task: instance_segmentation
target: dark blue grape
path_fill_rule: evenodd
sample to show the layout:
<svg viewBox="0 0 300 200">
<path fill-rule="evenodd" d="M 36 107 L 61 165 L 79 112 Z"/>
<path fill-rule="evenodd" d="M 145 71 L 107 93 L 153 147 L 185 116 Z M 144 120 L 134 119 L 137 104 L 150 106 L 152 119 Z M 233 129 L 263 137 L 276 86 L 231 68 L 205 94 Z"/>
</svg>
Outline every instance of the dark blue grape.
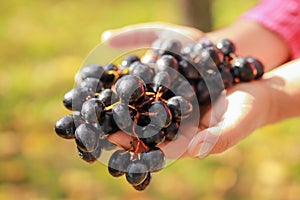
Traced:
<svg viewBox="0 0 300 200">
<path fill-rule="evenodd" d="M 183 47 L 180 52 L 181 56 L 184 57 L 190 57 L 191 53 L 192 54 L 195 43 L 189 43 L 184 46 Z"/>
<path fill-rule="evenodd" d="M 130 75 L 126 75 L 118 79 L 118 80 L 115 85 L 115 89 L 117 94 L 119 98 L 121 98 L 123 102 L 128 103 L 133 103 L 139 100 L 145 93 L 145 84 L 142 80 L 137 77 Z"/>
<path fill-rule="evenodd" d="M 172 114 L 174 120 L 179 121 L 179 122 L 183 119 L 187 118 L 192 112 L 192 104 L 184 98 L 181 96 L 175 96 L 167 100 L 167 106 L 168 106 Z"/>
<path fill-rule="evenodd" d="M 134 186 L 141 184 L 147 177 L 148 175 L 147 167 L 143 161 L 139 160 L 135 160 L 135 161 L 130 162 L 127 168 L 126 175 L 126 179 L 128 182 L 130 184 Z"/>
<path fill-rule="evenodd" d="M 217 48 L 213 47 L 209 47 L 198 51 L 194 60 L 195 63 L 199 63 L 200 65 L 201 66 L 205 68 L 205 69 L 210 68 L 214 68 L 218 66 L 223 60 L 223 55 Z"/>
<path fill-rule="evenodd" d="M 136 132 L 141 140 L 148 146 L 151 147 L 153 147 L 163 142 L 165 138 L 164 134 L 163 133 L 160 128 L 152 124 L 148 124 L 147 126 L 142 127 L 138 127 L 136 128 Z"/>
<path fill-rule="evenodd" d="M 150 116 L 150 119 L 152 124 L 157 126 L 157 127 L 161 128 L 169 126 L 172 120 L 172 116 L 171 112 L 167 106 L 161 101 L 154 101 L 150 104 L 149 111 L 151 113 L 156 115 L 154 116 Z"/>
<path fill-rule="evenodd" d="M 124 174 L 126 171 L 130 162 L 130 153 L 124 150 L 116 150 L 111 156 L 108 163 L 108 170 L 110 174 L 114 177 L 118 177 L 124 175 Z"/>
<path fill-rule="evenodd" d="M 96 98 L 92 98 L 88 100 L 82 105 L 81 114 L 82 118 L 88 122 L 91 123 L 96 123 L 102 119 L 103 119 L 105 111 L 105 106 L 103 103 L 103 102 Z"/>
<path fill-rule="evenodd" d="M 138 191 L 141 191 L 145 190 L 150 183 L 151 181 L 152 176 L 151 173 L 148 173 L 146 179 L 141 183 L 137 185 L 135 185 L 132 187 Z"/>
<path fill-rule="evenodd" d="M 132 126 L 133 122 L 129 111 L 129 107 L 123 103 L 115 105 L 112 109 L 113 117 L 113 118 L 116 124 L 121 130 L 126 131 L 130 130 L 130 129 Z"/>
<path fill-rule="evenodd" d="M 240 58 L 235 59 L 232 65 L 231 74 L 232 72 L 235 82 L 240 82 L 238 81 L 247 82 L 253 80 L 255 77 L 255 73 L 256 69 L 254 65 L 252 63 L 248 62 L 246 58 L 244 58 L 240 57 Z"/>
<path fill-rule="evenodd" d="M 67 115 L 58 120 L 55 125 L 55 131 L 57 134 L 59 136 L 66 139 L 74 139 L 75 137 L 75 132 L 76 128 L 74 120 L 73 115 Z"/>
<path fill-rule="evenodd" d="M 85 79 L 81 82 L 79 86 L 85 88 L 86 88 L 92 91 L 93 92 L 99 92 L 101 91 L 103 86 L 100 80 L 96 78 L 87 78 Z"/>
<path fill-rule="evenodd" d="M 179 95 L 185 98 L 186 100 L 191 101 L 194 99 L 196 99 L 196 95 L 195 92 L 191 86 L 191 85 L 187 80 L 181 79 L 176 80 L 179 81 L 175 85 L 171 87 L 172 91 L 177 95 Z"/>
<path fill-rule="evenodd" d="M 138 62 L 136 62 L 130 66 L 129 74 L 130 74 L 139 78 L 144 81 L 145 84 L 147 84 L 151 83 L 154 75 L 154 73 L 153 69 L 149 66 L 145 64 Z"/>
<path fill-rule="evenodd" d="M 130 67 L 130 65 L 137 61 L 138 62 L 140 62 L 140 59 L 137 55 L 131 54 L 127 56 L 121 61 L 121 62 L 120 68 L 123 70 L 126 68 Z"/>
<path fill-rule="evenodd" d="M 102 149 L 99 145 L 95 150 L 91 152 L 87 152 L 83 151 L 79 148 L 77 147 L 78 154 L 82 159 L 91 164 L 95 162 L 100 157 L 102 152 Z"/>
<path fill-rule="evenodd" d="M 83 103 L 94 96 L 94 93 L 87 88 L 83 88 L 79 87 L 78 88 L 74 88 L 69 91 L 64 95 L 63 102 L 64 105 L 67 109 L 75 111 L 81 111 L 81 106 L 82 108 Z"/>
<path fill-rule="evenodd" d="M 104 71 L 103 67 L 97 64 L 91 64 L 86 66 L 85 66 L 81 68 L 81 69 L 78 73 L 76 78 L 77 82 L 79 82 L 87 78 L 95 78 L 99 80 L 102 75 Z"/>
<path fill-rule="evenodd" d="M 105 106 L 108 106 L 118 101 L 117 95 L 113 90 L 109 89 L 103 89 L 105 90 L 101 91 L 98 97 L 99 100 L 103 102 Z"/>
<path fill-rule="evenodd" d="M 155 69 L 156 73 L 161 72 L 167 72 L 170 76 L 172 80 L 176 79 L 177 78 L 179 73 L 178 72 L 179 67 L 178 65 L 178 61 L 171 55 L 163 55 L 157 60 Z"/>
<path fill-rule="evenodd" d="M 166 159 L 164 154 L 162 150 L 160 148 L 156 147 L 155 147 L 146 152 L 142 152 L 140 158 L 146 165 L 149 172 L 156 172 L 162 170 L 166 163 Z"/>
<path fill-rule="evenodd" d="M 219 40 L 216 44 L 216 48 L 220 50 L 224 55 L 225 56 L 230 56 L 230 54 L 235 52 L 236 49 L 234 44 L 233 43 L 233 42 L 228 39 L 223 39 Z"/>
<path fill-rule="evenodd" d="M 201 78 L 200 71 L 199 73 L 198 69 L 194 63 L 185 58 L 181 58 L 183 59 L 179 62 L 179 70 L 183 76 L 187 79 L 194 79 L 199 80 Z"/>
<path fill-rule="evenodd" d="M 255 79 L 258 79 L 262 77 L 264 73 L 264 65 L 257 59 L 253 57 L 249 56 L 245 57 L 245 58 L 247 61 L 248 62 L 252 64 L 253 64 L 254 68 L 255 66 L 256 72 Z"/>
<path fill-rule="evenodd" d="M 196 93 L 198 98 L 198 102 L 200 105 L 204 105 L 215 101 L 219 96 L 224 89 L 225 89 L 221 74 L 220 73 L 218 70 L 219 69 L 209 69 L 205 71 L 203 78 L 201 81 L 199 81 L 196 87 Z"/>
<path fill-rule="evenodd" d="M 167 71 L 163 71 L 156 73 L 156 74 L 153 79 L 153 91 L 156 92 L 157 92 L 160 87 L 161 87 L 161 92 L 166 92 L 169 88 L 171 84 L 171 78 Z"/>
<path fill-rule="evenodd" d="M 178 137 L 179 131 L 179 123 L 177 122 L 172 122 L 170 125 L 163 130 L 164 132 L 164 136 L 165 134 L 166 140 L 167 140 L 171 141 L 176 139 Z"/>
<path fill-rule="evenodd" d="M 78 147 L 79 148 L 83 151 L 87 152 L 91 152 L 95 150 L 97 147 L 98 146 L 99 134 L 94 126 L 86 123 L 87 124 L 82 124 L 78 127 L 77 128 L 75 132 L 75 140 Z"/>
<path fill-rule="evenodd" d="M 116 123 L 113 117 L 113 113 L 111 112 L 106 112 L 104 116 L 104 119 L 100 121 L 100 126 L 101 128 L 105 135 L 106 134 L 112 134 L 119 130 L 119 128 Z"/>
<path fill-rule="evenodd" d="M 173 38 L 169 39 L 166 39 L 162 42 L 160 47 L 159 52 L 160 55 L 164 55 L 167 54 L 172 55 L 176 57 L 179 55 L 180 55 L 180 50 L 181 52 L 182 45 L 180 41 L 176 39 L 172 39 Z"/>
<path fill-rule="evenodd" d="M 111 63 L 109 64 L 104 65 L 103 70 L 104 68 L 104 71 L 101 77 L 100 78 L 100 79 L 102 83 L 104 88 L 111 88 L 111 87 L 113 84 L 116 77 L 115 78 L 115 74 L 109 72 L 113 71 L 116 72 L 118 71 L 118 67 L 115 65 Z"/>
<path fill-rule="evenodd" d="M 233 84 L 233 77 L 229 70 L 223 69 L 221 71 L 220 69 L 220 74 L 223 81 L 224 87 L 227 88 L 231 87 Z"/>
</svg>

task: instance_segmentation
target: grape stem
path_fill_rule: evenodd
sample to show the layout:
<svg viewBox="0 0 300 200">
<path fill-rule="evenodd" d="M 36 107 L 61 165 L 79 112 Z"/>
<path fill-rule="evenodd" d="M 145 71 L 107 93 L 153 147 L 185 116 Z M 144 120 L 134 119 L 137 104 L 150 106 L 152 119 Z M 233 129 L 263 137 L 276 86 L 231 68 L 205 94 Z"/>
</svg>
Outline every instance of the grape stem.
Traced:
<svg viewBox="0 0 300 200">
<path fill-rule="evenodd" d="M 137 139 L 137 143 L 136 148 L 135 147 L 134 153 L 138 153 L 140 149 L 140 145 L 141 146 L 147 151 L 149 151 L 149 147 L 146 145 L 144 143 L 138 136 L 138 135 L 135 130 L 136 128 L 137 123 L 139 118 L 140 118 L 140 113 L 138 112 L 134 119 L 134 123 L 132 129 L 132 131 L 136 139 Z"/>
<path fill-rule="evenodd" d="M 105 111 L 109 111 L 115 106 L 121 103 L 121 101 L 119 101 L 115 102 L 115 103 L 110 105 L 106 107 L 105 106 Z"/>
</svg>

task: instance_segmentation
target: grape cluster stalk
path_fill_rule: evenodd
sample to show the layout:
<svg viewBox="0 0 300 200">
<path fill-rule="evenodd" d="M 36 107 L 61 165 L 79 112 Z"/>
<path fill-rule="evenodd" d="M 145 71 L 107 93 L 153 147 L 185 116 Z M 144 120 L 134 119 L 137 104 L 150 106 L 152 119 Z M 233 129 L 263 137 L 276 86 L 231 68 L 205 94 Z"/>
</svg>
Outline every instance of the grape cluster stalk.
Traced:
<svg viewBox="0 0 300 200">
<path fill-rule="evenodd" d="M 262 77 L 264 73 L 264 65 L 257 59 L 250 56 L 240 57 L 235 52 L 235 45 L 229 39 L 222 39 L 216 43 L 204 38 L 196 42 L 183 45 L 178 39 L 158 39 L 154 41 L 150 49 L 152 58 L 146 62 L 142 62 L 140 57 L 134 54 L 126 55 L 119 64 L 109 63 L 104 65 L 90 64 L 82 67 L 75 77 L 75 86 L 64 95 L 63 105 L 73 113 L 63 117 L 57 121 L 54 128 L 57 135 L 65 139 L 74 139 L 79 156 L 88 163 L 93 163 L 99 159 L 103 150 L 112 151 L 108 163 L 108 173 L 114 177 L 125 176 L 128 183 L 135 189 L 139 191 L 145 190 L 151 181 L 152 174 L 163 169 L 166 163 L 166 157 L 159 145 L 166 141 L 171 142 L 177 139 L 181 123 L 189 119 L 196 107 L 207 107 L 215 102 L 222 91 L 238 83 L 251 81 Z M 121 130 L 131 138 L 130 148 L 126 149 L 119 147 L 108 140 L 109 136 Z"/>
</svg>

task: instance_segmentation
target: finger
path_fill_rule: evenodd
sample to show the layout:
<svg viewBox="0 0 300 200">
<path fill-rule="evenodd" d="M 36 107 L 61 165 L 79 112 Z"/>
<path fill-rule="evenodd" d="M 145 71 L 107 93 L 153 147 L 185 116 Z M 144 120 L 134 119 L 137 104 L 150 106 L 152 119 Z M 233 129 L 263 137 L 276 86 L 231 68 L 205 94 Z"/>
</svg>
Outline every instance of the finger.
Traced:
<svg viewBox="0 0 300 200">
<path fill-rule="evenodd" d="M 200 132 L 194 137 L 189 146 L 189 150 L 188 150 L 193 157 L 198 157 L 203 158 L 210 154 L 220 153 L 226 150 L 237 143 L 248 135 L 255 130 L 255 123 L 248 123 L 253 121 L 253 117 L 256 117 L 253 114 L 253 105 L 255 105 L 253 98 L 245 93 L 237 91 L 228 96 L 228 106 L 224 114 L 219 122 L 211 127 L 204 130 Z"/>
<path fill-rule="evenodd" d="M 220 153 L 229 148 L 229 140 L 226 139 L 227 134 L 221 134 L 221 132 L 220 127 L 211 127 L 209 128 L 204 130 L 198 133 L 193 139 L 190 144 L 188 148 L 189 155 L 193 157 L 202 158 L 203 158 L 213 153 Z"/>
<path fill-rule="evenodd" d="M 213 103 L 208 111 L 204 113 L 205 114 L 201 117 L 200 126 L 208 128 L 209 127 L 216 126 L 222 119 L 225 113 L 225 112 L 228 108 L 228 101 L 226 98 L 226 90 L 224 90 L 219 96 L 216 102 Z"/>
<path fill-rule="evenodd" d="M 119 131 L 115 133 L 108 136 L 109 141 L 124 149 L 129 149 L 131 148 L 131 144 L 132 138 L 131 136 L 121 131 Z"/>
<path fill-rule="evenodd" d="M 159 146 L 163 151 L 167 158 L 170 159 L 176 160 L 177 159 L 186 157 L 190 157 L 187 151 L 189 144 L 191 140 L 195 135 L 198 131 L 198 127 L 194 125 L 196 124 L 190 123 L 188 123 L 179 128 L 178 133 L 178 137 L 175 139 L 171 141 L 165 142 L 159 145 Z"/>
<path fill-rule="evenodd" d="M 110 45 L 117 48 L 125 48 L 146 46 L 149 47 L 156 38 L 161 37 L 174 37 L 179 38 L 182 40 L 191 40 L 195 41 L 203 37 L 204 33 L 197 29 L 190 27 L 183 26 L 166 23 L 157 22 L 153 23 L 145 23 L 127 26 L 119 29 L 105 31 L 102 35 L 102 42 L 106 42 Z"/>
<path fill-rule="evenodd" d="M 124 48 L 141 47 L 145 46 L 146 47 L 150 47 L 151 43 L 156 39 L 158 38 L 158 36 L 155 29 L 148 28 L 138 29 L 124 28 L 120 28 L 122 29 L 111 30 L 107 31 L 102 34 L 102 41 L 106 42 L 111 46 L 117 48 Z"/>
</svg>

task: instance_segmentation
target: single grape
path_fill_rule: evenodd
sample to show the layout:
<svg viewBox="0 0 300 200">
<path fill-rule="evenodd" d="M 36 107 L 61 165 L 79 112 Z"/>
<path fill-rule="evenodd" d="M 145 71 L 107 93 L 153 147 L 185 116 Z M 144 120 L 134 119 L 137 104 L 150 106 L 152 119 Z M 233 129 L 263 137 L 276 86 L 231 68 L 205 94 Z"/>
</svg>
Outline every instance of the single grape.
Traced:
<svg viewBox="0 0 300 200">
<path fill-rule="evenodd" d="M 235 82 L 240 82 L 238 81 L 246 82 L 250 81 L 254 79 L 256 74 L 255 75 L 256 70 L 255 66 L 251 63 L 245 58 L 244 57 L 240 57 L 240 58 L 235 59 L 232 65 L 231 74 L 232 72 Z"/>
<path fill-rule="evenodd" d="M 162 150 L 160 148 L 156 147 L 155 147 L 146 152 L 142 152 L 140 158 L 146 165 L 149 172 L 156 172 L 162 170 L 166 163 L 166 159 L 164 154 Z"/>
<path fill-rule="evenodd" d="M 151 173 L 148 173 L 146 179 L 141 183 L 137 185 L 134 185 L 133 188 L 139 191 L 141 191 L 145 190 L 150 183 L 151 181 L 152 176 Z"/>
<path fill-rule="evenodd" d="M 207 38 L 203 38 L 199 39 L 195 45 L 195 47 L 193 48 L 198 49 L 202 49 L 209 48 L 214 46 L 214 43 L 210 40 Z"/>
<path fill-rule="evenodd" d="M 156 73 L 161 72 L 163 71 L 168 73 L 173 81 L 175 79 L 178 77 L 178 72 L 177 72 L 179 68 L 178 65 L 178 61 L 171 55 L 163 55 L 158 59 L 156 63 L 156 67 L 155 69 Z"/>
<path fill-rule="evenodd" d="M 144 81 L 145 84 L 147 84 L 151 83 L 154 75 L 154 73 L 153 69 L 149 66 L 140 62 L 136 62 L 132 64 L 130 68 L 129 73 L 130 74 L 139 78 Z"/>
<path fill-rule="evenodd" d="M 115 74 L 113 73 L 109 73 L 112 72 L 116 72 L 118 71 L 118 67 L 115 65 L 111 63 L 109 64 L 104 65 L 103 70 L 104 68 L 104 71 L 101 77 L 100 78 L 101 81 L 105 89 L 106 88 L 111 88 L 112 84 L 113 85 L 115 78 Z"/>
<path fill-rule="evenodd" d="M 174 96 L 167 101 L 167 105 L 172 113 L 173 119 L 179 122 L 183 119 L 189 117 L 192 112 L 192 107 L 193 107 L 191 103 L 181 96 Z"/>
<path fill-rule="evenodd" d="M 245 57 L 245 58 L 247 61 L 248 62 L 254 65 L 254 66 L 256 70 L 255 80 L 256 79 L 258 79 L 262 77 L 264 73 L 264 65 L 257 59 L 253 57 L 249 56 Z"/>
<path fill-rule="evenodd" d="M 223 60 L 223 55 L 217 48 L 213 47 L 210 47 L 203 49 L 196 54 L 197 55 L 195 59 L 194 60 L 195 63 L 201 63 L 199 64 L 205 68 L 205 69 L 210 68 L 214 68 L 218 66 Z"/>
<path fill-rule="evenodd" d="M 133 103 L 135 102 L 143 96 L 144 96 L 145 92 L 145 84 L 142 80 L 137 77 L 130 75 L 126 75 L 118 79 L 118 80 L 115 85 L 115 89 L 117 94 L 119 98 L 121 98 L 123 102 L 128 103 Z"/>
<path fill-rule="evenodd" d="M 176 39 L 171 38 L 169 39 L 164 39 L 162 43 L 161 43 L 158 51 L 159 53 L 159 55 L 171 55 L 175 57 L 177 57 L 177 55 L 180 55 L 180 50 L 181 52 L 182 45 L 180 41 Z"/>
<path fill-rule="evenodd" d="M 130 184 L 134 186 L 139 185 L 146 179 L 148 174 L 147 167 L 143 161 L 139 160 L 135 160 L 130 162 L 127 168 L 126 175 L 126 179 L 128 182 Z"/>
<path fill-rule="evenodd" d="M 156 126 L 152 124 L 148 124 L 147 126 L 142 127 L 138 127 L 136 128 L 136 132 L 141 140 L 148 146 L 151 147 L 153 147 L 163 142 L 165 138 L 165 137 L 161 129 Z"/>
<path fill-rule="evenodd" d="M 108 170 L 110 174 L 114 177 L 118 177 L 124 175 L 130 162 L 130 158 L 131 156 L 129 152 L 122 149 L 118 150 L 116 150 L 111 156 L 108 163 Z"/>
<path fill-rule="evenodd" d="M 215 68 L 216 69 L 209 69 L 204 72 L 204 75 L 202 80 L 198 82 L 197 86 L 196 87 L 196 93 L 198 97 L 198 102 L 200 105 L 204 105 L 215 101 L 219 96 L 224 89 L 225 89 L 224 84 L 222 79 L 222 75 L 220 74 L 219 70 Z"/>
<path fill-rule="evenodd" d="M 163 102 L 159 101 L 153 101 L 150 106 L 149 111 L 151 113 L 156 115 L 154 116 L 150 116 L 151 123 L 159 128 L 163 128 L 169 126 L 172 120 L 172 115 L 170 110 L 169 109 Z"/>
<path fill-rule="evenodd" d="M 77 85 L 78 84 L 83 80 L 87 78 L 95 78 L 99 80 L 102 75 L 104 71 L 103 67 L 97 64 L 91 64 L 83 67 L 82 66 L 81 70 L 77 73 L 76 78 Z"/>
<path fill-rule="evenodd" d="M 96 98 L 92 98 L 88 100 L 82 105 L 81 114 L 82 118 L 86 120 L 87 122 L 92 123 L 97 123 L 97 122 L 102 120 L 104 116 L 105 112 L 105 107 L 102 101 Z"/>
<path fill-rule="evenodd" d="M 74 139 L 75 137 L 75 132 L 76 128 L 74 120 L 73 115 L 67 115 L 58 120 L 55 125 L 55 131 L 57 134 L 59 136 L 66 139 Z"/>
<path fill-rule="evenodd" d="M 196 64 L 195 64 L 191 61 L 190 61 L 186 58 L 182 58 L 182 59 L 179 63 L 179 70 L 183 76 L 187 79 L 197 79 L 197 80 L 201 78 L 200 72 L 199 72 L 197 67 Z"/>
<path fill-rule="evenodd" d="M 231 41 L 228 39 L 223 39 L 219 40 L 216 44 L 216 48 L 220 50 L 223 54 L 225 56 L 230 56 L 230 54 L 235 52 L 236 48 L 232 41 Z"/>
<path fill-rule="evenodd" d="M 95 150 L 97 147 L 98 146 L 99 134 L 94 126 L 90 124 L 84 123 L 86 124 L 82 124 L 78 127 L 77 128 L 75 132 L 75 140 L 78 147 L 79 148 L 83 151 L 87 152 L 91 152 Z"/>
<path fill-rule="evenodd" d="M 69 91 L 64 95 L 63 102 L 64 105 L 67 109 L 75 111 L 81 111 L 82 104 L 86 101 L 94 96 L 94 93 L 87 88 L 83 88 L 79 87 L 78 88 L 74 88 Z"/>
<path fill-rule="evenodd" d="M 137 55 L 131 54 L 127 56 L 122 60 L 120 67 L 123 71 L 125 68 L 131 67 L 130 66 L 131 64 L 137 61 L 140 62 L 140 59 Z"/>
<path fill-rule="evenodd" d="M 233 84 L 233 77 L 229 70 L 223 69 L 221 70 L 220 71 L 221 77 L 223 81 L 224 87 L 227 88 L 231 87 Z"/>
<path fill-rule="evenodd" d="M 91 152 L 87 152 L 83 151 L 79 148 L 77 147 L 78 154 L 82 159 L 91 164 L 95 162 L 100 157 L 102 152 L 102 149 L 99 145 L 95 150 Z"/>
<path fill-rule="evenodd" d="M 95 78 L 87 78 L 85 79 L 81 82 L 79 86 L 85 88 L 86 88 L 93 92 L 99 92 L 101 91 L 103 86 L 101 81 L 99 79 Z"/>
<path fill-rule="evenodd" d="M 100 121 L 100 126 L 104 133 L 105 134 L 112 134 L 119 130 L 119 128 L 116 123 L 114 119 L 113 114 L 112 112 L 105 112 L 105 114 L 103 120 Z"/>
<path fill-rule="evenodd" d="M 179 122 L 172 122 L 170 125 L 163 130 L 164 132 L 164 136 L 165 134 L 166 140 L 167 140 L 171 141 L 176 139 L 178 137 L 179 129 Z"/>
<path fill-rule="evenodd" d="M 184 46 L 183 47 L 180 52 L 181 56 L 184 57 L 190 57 L 191 53 L 192 54 L 195 43 L 189 43 Z"/>
<path fill-rule="evenodd" d="M 111 89 L 103 89 L 105 90 L 101 91 L 98 97 L 99 100 L 102 101 L 105 106 L 108 106 L 118 101 L 118 98 L 116 93 Z"/>
<path fill-rule="evenodd" d="M 177 79 L 178 83 L 176 85 L 172 86 L 171 87 L 172 90 L 178 97 L 179 95 L 183 97 L 187 100 L 190 101 L 194 101 L 192 100 L 196 99 L 196 95 L 195 92 L 191 86 L 191 85 L 187 80 L 181 79 Z"/>
<path fill-rule="evenodd" d="M 165 92 L 169 89 L 171 82 L 171 78 L 167 71 L 163 71 L 156 73 L 156 74 L 153 79 L 153 91 L 156 92 L 157 92 L 159 88 L 161 88 L 161 92 Z"/>
<path fill-rule="evenodd" d="M 122 103 L 116 105 L 112 108 L 113 118 L 116 124 L 121 130 L 126 131 L 130 130 L 130 129 L 132 126 L 133 122 L 129 111 L 129 107 L 126 105 Z"/>
</svg>

